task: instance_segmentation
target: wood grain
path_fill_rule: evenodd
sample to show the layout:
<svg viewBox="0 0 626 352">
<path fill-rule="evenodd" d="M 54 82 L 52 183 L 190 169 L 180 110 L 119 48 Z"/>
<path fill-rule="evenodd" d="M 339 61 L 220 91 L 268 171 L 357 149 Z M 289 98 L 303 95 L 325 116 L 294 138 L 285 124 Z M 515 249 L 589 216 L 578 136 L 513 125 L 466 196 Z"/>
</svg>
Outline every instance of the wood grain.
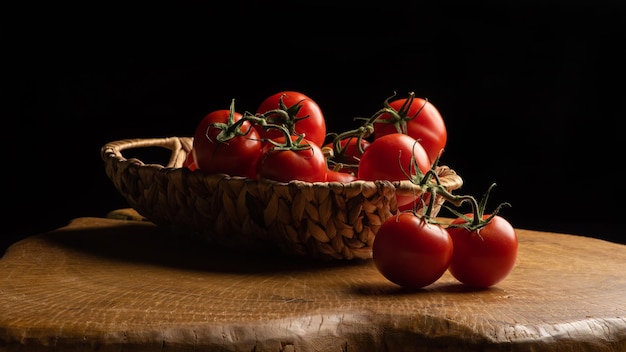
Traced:
<svg viewBox="0 0 626 352">
<path fill-rule="evenodd" d="M 626 246 L 595 239 L 562 234 L 517 230 L 520 241 L 518 261 L 510 276 L 493 288 L 477 291 L 467 289 L 448 274 L 432 285 L 417 291 L 405 291 L 386 280 L 376 270 L 371 260 L 322 263 L 302 259 L 234 252 L 168 236 L 149 222 L 98 218 L 77 218 L 67 226 L 51 232 L 27 238 L 13 245 L 0 260 L 0 351 L 341 351 L 626 351 Z"/>
</svg>

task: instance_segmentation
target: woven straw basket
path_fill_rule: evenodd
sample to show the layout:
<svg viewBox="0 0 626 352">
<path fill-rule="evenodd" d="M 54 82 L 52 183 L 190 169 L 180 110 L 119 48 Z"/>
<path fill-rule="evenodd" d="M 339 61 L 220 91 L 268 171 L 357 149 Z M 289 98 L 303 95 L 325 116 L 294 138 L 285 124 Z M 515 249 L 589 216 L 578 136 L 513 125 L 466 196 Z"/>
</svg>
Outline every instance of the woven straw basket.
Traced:
<svg viewBox="0 0 626 352">
<path fill-rule="evenodd" d="M 373 240 L 378 229 L 385 220 L 397 212 L 396 194 L 420 194 L 422 189 L 408 181 L 357 181 L 348 183 L 330 182 L 311 183 L 299 181 L 284 183 L 267 180 L 255 180 L 222 174 L 206 175 L 199 170 L 193 171 L 181 166 L 192 145 L 192 137 L 169 137 L 149 139 L 130 139 L 111 142 L 102 147 L 101 154 L 107 175 L 132 208 L 148 220 L 176 235 L 198 238 L 209 243 L 244 250 L 269 251 L 324 260 L 339 259 L 371 259 Z M 172 151 L 166 165 L 145 163 L 136 158 L 126 158 L 121 152 L 143 147 L 162 147 Z M 445 166 L 438 166 L 437 171 L 443 186 L 450 191 L 460 188 L 463 182 L 455 171 Z M 445 200 L 437 197 L 433 215 L 437 214 Z"/>
</svg>

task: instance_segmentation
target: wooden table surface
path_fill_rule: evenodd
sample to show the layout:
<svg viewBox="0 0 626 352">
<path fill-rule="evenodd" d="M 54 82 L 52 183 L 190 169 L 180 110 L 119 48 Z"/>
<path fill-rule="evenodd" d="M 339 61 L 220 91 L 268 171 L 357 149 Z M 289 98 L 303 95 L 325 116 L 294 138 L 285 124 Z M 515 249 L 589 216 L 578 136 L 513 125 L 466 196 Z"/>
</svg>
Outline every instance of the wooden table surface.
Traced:
<svg viewBox="0 0 626 352">
<path fill-rule="evenodd" d="M 381 276 L 370 261 L 320 263 L 299 259 L 248 254 L 218 249 L 167 235 L 148 222 L 102 218 L 76 218 L 68 226 L 43 234 L 29 237 L 11 246 L 0 260 L 0 351 L 294 351 L 544 351 L 626 351 L 626 246 L 595 239 L 563 234 L 518 230 L 519 250 L 516 266 L 508 278 L 488 290 L 470 290 L 458 283 L 447 273 L 439 281 L 419 291 L 404 291 Z"/>
</svg>

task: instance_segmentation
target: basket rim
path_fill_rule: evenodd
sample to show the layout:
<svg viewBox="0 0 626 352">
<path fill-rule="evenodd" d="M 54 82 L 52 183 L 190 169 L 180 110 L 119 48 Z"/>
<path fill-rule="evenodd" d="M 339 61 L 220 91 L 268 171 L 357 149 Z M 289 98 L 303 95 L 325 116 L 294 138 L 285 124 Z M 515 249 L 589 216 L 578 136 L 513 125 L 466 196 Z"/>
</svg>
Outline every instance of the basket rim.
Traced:
<svg viewBox="0 0 626 352">
<path fill-rule="evenodd" d="M 171 137 L 137 138 L 121 139 L 106 143 L 101 149 L 101 157 L 106 162 L 112 160 L 118 163 L 127 163 L 136 167 L 149 168 L 159 171 L 179 169 L 183 169 L 182 164 L 187 154 L 191 151 L 193 144 L 193 137 L 169 136 Z M 200 177 L 211 179 L 217 178 L 227 180 L 235 180 L 249 182 L 269 183 L 275 186 L 325 188 L 331 185 L 335 186 L 360 188 L 364 185 L 387 185 L 393 187 L 398 194 L 408 194 L 423 189 L 409 180 L 399 180 L 395 181 L 385 180 L 355 180 L 350 182 L 330 181 L 309 182 L 300 180 L 294 180 L 287 182 L 282 182 L 269 179 L 252 179 L 241 176 L 234 176 L 222 173 L 210 174 L 203 174 L 201 170 L 188 170 L 188 172 Z M 127 158 L 121 153 L 125 150 L 146 147 L 160 147 L 170 149 L 171 155 L 166 165 L 155 163 L 146 163 L 136 158 Z M 446 165 L 440 165 L 436 167 L 440 176 L 441 185 L 449 189 L 459 189 L 463 184 L 463 180 L 455 171 Z"/>
</svg>

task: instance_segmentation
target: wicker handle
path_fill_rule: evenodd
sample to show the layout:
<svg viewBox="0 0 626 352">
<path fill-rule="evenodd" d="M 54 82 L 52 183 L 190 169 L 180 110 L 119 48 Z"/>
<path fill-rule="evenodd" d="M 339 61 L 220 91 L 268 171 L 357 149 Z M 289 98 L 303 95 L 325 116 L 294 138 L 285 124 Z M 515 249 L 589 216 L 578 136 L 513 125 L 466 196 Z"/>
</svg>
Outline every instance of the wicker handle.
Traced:
<svg viewBox="0 0 626 352">
<path fill-rule="evenodd" d="M 166 167 L 181 167 L 187 155 L 192 150 L 193 139 L 190 137 L 169 137 L 165 138 L 135 139 L 128 139 L 111 142 L 106 144 L 102 149 L 103 156 L 112 156 L 120 160 L 126 160 L 122 153 L 123 150 L 147 147 L 163 147 L 171 150 L 171 155 Z"/>
</svg>

